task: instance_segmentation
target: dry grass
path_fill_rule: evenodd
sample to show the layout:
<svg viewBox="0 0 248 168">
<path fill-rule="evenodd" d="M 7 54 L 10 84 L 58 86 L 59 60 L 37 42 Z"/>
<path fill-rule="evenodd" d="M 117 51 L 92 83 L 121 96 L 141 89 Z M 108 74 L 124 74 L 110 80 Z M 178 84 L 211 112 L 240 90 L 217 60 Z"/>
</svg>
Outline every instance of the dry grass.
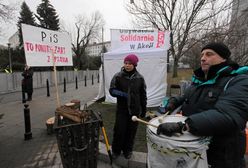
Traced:
<svg viewBox="0 0 248 168">
<path fill-rule="evenodd" d="M 93 104 L 88 108 L 91 109 L 97 112 L 101 112 L 103 119 L 104 126 L 106 130 L 108 139 L 110 144 L 111 144 L 113 135 L 113 130 L 115 119 L 116 104 L 107 104 L 103 102 L 98 102 Z M 139 124 L 139 125 L 135 140 L 134 151 L 145 152 L 147 152 L 146 135 L 146 126 L 143 124 Z M 172 74 L 168 72 L 167 81 L 169 87 L 172 84 L 179 84 L 180 80 L 190 80 L 192 74 L 192 70 L 186 69 L 187 70 L 183 69 L 184 70 L 178 70 L 178 77 L 176 78 L 172 78 Z"/>
<path fill-rule="evenodd" d="M 190 80 L 193 73 L 192 69 L 178 69 L 178 77 L 174 78 L 172 78 L 172 73 L 168 73 L 167 77 L 167 81 L 168 85 L 173 84 L 180 84 L 178 83 L 182 80 Z"/>
</svg>

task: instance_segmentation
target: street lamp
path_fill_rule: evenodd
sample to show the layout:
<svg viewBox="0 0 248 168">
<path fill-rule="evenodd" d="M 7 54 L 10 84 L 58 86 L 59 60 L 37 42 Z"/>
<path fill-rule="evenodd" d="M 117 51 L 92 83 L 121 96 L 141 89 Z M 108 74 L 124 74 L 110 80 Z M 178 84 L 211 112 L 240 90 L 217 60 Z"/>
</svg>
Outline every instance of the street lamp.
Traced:
<svg viewBox="0 0 248 168">
<path fill-rule="evenodd" d="M 11 56 L 10 45 L 12 44 L 8 43 L 7 42 L 8 47 L 9 59 L 9 69 L 11 73 L 12 71 L 12 60 Z"/>
</svg>

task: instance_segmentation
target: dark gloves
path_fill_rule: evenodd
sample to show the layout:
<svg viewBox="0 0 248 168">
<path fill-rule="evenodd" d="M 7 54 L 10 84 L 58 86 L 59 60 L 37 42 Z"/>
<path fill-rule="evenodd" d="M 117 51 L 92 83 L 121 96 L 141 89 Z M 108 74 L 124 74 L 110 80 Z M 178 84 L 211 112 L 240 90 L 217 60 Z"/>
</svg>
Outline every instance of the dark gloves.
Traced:
<svg viewBox="0 0 248 168">
<path fill-rule="evenodd" d="M 140 118 L 145 118 L 146 116 L 146 112 L 143 112 L 140 114 Z"/>
<path fill-rule="evenodd" d="M 167 122 L 169 123 L 164 123 L 159 125 L 157 129 L 157 134 L 160 135 L 161 133 L 167 136 L 171 136 L 175 133 L 182 133 L 180 134 L 184 133 L 182 132 L 185 128 L 185 124 L 181 122 L 176 122 L 178 123 L 172 122 Z"/>
<path fill-rule="evenodd" d="M 164 106 L 165 110 L 165 113 L 169 111 L 171 113 L 175 108 L 174 103 L 169 101 L 165 107 Z"/>
<path fill-rule="evenodd" d="M 122 91 L 120 91 L 116 89 L 112 89 L 112 91 L 111 91 L 113 96 L 118 97 L 118 96 L 121 97 L 127 98 L 128 96 L 128 94 Z"/>
</svg>

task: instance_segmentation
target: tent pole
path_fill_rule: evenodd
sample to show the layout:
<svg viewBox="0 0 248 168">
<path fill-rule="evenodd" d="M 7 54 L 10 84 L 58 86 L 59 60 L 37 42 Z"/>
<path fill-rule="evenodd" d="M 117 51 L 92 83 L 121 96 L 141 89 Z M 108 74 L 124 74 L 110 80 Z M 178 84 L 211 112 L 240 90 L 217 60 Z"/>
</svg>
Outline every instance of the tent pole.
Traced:
<svg viewBox="0 0 248 168">
<path fill-rule="evenodd" d="M 104 29 L 102 26 L 102 53 L 101 57 L 102 61 L 102 71 L 103 75 L 102 73 L 103 80 L 103 84 L 104 98 L 106 97 L 105 88 L 105 82 L 104 67 Z"/>
</svg>

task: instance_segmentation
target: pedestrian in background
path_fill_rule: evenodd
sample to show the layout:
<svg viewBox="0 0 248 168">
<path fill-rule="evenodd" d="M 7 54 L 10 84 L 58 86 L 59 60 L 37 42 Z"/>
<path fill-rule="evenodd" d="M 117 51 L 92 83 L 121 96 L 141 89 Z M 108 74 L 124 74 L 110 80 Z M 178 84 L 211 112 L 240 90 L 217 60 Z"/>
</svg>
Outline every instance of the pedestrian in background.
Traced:
<svg viewBox="0 0 248 168">
<path fill-rule="evenodd" d="M 126 159 L 130 159 L 132 155 L 133 148 L 134 142 L 135 137 L 138 126 L 138 122 L 133 122 L 131 118 L 135 115 L 142 118 L 145 117 L 146 113 L 147 98 L 146 93 L 146 84 L 144 79 L 142 75 L 137 71 L 136 67 L 139 60 L 137 56 L 133 54 L 130 54 L 125 57 L 124 61 L 124 65 L 121 70 L 121 71 L 115 74 L 111 81 L 109 91 L 112 96 L 117 98 L 117 106 L 115 122 L 113 133 L 113 139 L 112 146 L 113 158 L 117 158 L 123 151 L 123 154 Z"/>
<path fill-rule="evenodd" d="M 245 129 L 248 118 L 248 67 L 246 66 L 241 67 L 230 59 L 231 52 L 227 46 L 222 43 L 210 43 L 203 47 L 201 51 L 201 68 L 195 70 L 192 79 L 192 85 L 186 89 L 183 96 L 169 98 L 168 109 L 171 111 L 182 105 L 181 109 L 182 115 L 187 116 L 185 123 L 179 122 L 173 122 L 160 124 L 156 133 L 171 136 L 175 133 L 183 133 L 183 131 L 188 131 L 194 135 L 203 136 L 210 136 L 212 137 L 207 154 L 208 163 L 211 168 L 241 168 L 245 167 L 244 157 L 246 145 Z"/>
<path fill-rule="evenodd" d="M 24 93 L 27 93 L 27 101 L 31 101 L 32 100 L 33 88 L 33 72 L 32 68 L 31 68 L 27 65 L 25 65 L 24 70 L 22 74 L 23 78 L 24 77 L 22 81 L 22 88 Z"/>
</svg>

